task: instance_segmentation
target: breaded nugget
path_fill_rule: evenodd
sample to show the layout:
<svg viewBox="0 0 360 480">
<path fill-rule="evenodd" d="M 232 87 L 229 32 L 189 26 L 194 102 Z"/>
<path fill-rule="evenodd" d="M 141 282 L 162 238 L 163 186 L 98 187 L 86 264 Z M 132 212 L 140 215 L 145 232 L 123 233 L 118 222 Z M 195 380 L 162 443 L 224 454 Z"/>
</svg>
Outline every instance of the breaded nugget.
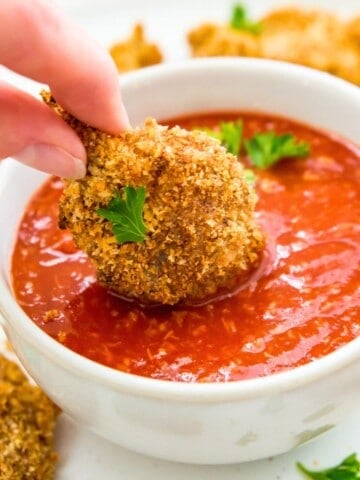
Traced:
<svg viewBox="0 0 360 480">
<path fill-rule="evenodd" d="M 144 27 L 140 24 L 136 24 L 130 37 L 125 41 L 114 44 L 110 49 L 110 53 L 117 67 L 120 72 L 125 72 L 156 64 L 161 63 L 162 59 L 162 54 L 159 48 L 156 44 L 147 42 L 144 35 Z"/>
<path fill-rule="evenodd" d="M 180 302 L 196 302 L 215 294 L 221 288 L 232 288 L 258 265 L 264 242 L 263 236 L 254 220 L 255 193 L 244 180 L 242 165 L 219 142 L 200 131 L 189 132 L 178 127 L 170 128 L 159 126 L 153 119 L 148 119 L 144 126 L 115 137 L 86 126 L 61 110 L 48 95 L 44 100 L 56 109 L 76 131 L 86 147 L 88 156 L 88 173 L 83 179 L 68 181 L 60 202 L 60 225 L 70 229 L 77 246 L 86 252 L 95 264 L 99 282 L 124 297 L 136 299 L 142 303 L 173 304 Z M 114 195 L 114 190 L 125 186 L 146 187 L 146 198 L 144 210 L 144 220 L 147 227 L 147 234 L 144 243 L 117 243 L 110 222 L 96 214 L 98 208 L 107 206 Z"/>
<path fill-rule="evenodd" d="M 60 410 L 45 396 L 39 388 L 30 384 L 17 365 L 1 356 L 0 357 L 0 480 L 53 480 L 57 456 L 54 451 L 53 438 L 56 418 Z"/>
<path fill-rule="evenodd" d="M 260 56 L 297 63 L 328 72 L 360 85 L 360 50 L 356 45 L 356 22 L 347 23 L 334 15 L 317 10 L 302 10 L 294 8 L 288 8 L 274 11 L 262 19 L 263 33 L 260 39 Z"/>
<path fill-rule="evenodd" d="M 348 22 L 345 26 L 345 31 L 339 48 L 334 51 L 334 62 L 336 66 L 333 73 L 349 81 L 360 85 L 360 17 L 356 17 Z"/>
<path fill-rule="evenodd" d="M 360 47 L 360 16 L 354 18 L 347 23 L 346 28 L 349 38 L 349 40 L 354 42 L 356 46 Z"/>
<path fill-rule="evenodd" d="M 261 22 L 262 28 L 271 31 L 275 31 L 287 29 L 288 30 L 297 30 L 300 28 L 304 29 L 308 27 L 313 21 L 313 11 L 306 10 L 295 7 L 285 7 L 270 11 L 261 18 Z"/>
<path fill-rule="evenodd" d="M 234 29 L 229 25 L 203 24 L 189 32 L 188 37 L 193 56 L 212 56 L 216 55 L 231 56 L 246 56 L 268 58 L 300 64 L 336 75 L 354 83 L 360 85 L 360 21 L 359 17 L 347 23 L 334 15 L 324 11 L 303 9 L 292 7 L 288 7 L 272 11 L 259 20 L 262 29 L 259 34 Z"/>
<path fill-rule="evenodd" d="M 329 72 L 332 71 L 334 49 L 334 45 L 339 43 L 341 39 L 343 26 L 339 19 L 333 15 L 325 12 L 313 10 L 302 10 L 295 8 L 288 8 L 273 11 L 264 17 L 261 21 L 263 27 L 263 31 L 260 40 L 260 55 L 264 57 L 287 61 L 304 65 Z"/>
<path fill-rule="evenodd" d="M 236 30 L 226 25 L 219 25 L 206 23 L 189 32 L 188 38 L 192 51 L 193 57 L 216 56 L 253 56 L 255 57 L 259 55 L 259 49 L 257 36 L 249 32 Z"/>
</svg>

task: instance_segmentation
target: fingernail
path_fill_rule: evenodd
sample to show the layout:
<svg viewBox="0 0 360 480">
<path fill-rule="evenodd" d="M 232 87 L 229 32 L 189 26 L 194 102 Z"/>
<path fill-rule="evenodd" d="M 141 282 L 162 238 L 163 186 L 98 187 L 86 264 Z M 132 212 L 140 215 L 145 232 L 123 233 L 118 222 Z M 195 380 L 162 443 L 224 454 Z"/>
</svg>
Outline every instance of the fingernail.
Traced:
<svg viewBox="0 0 360 480">
<path fill-rule="evenodd" d="M 127 111 L 123 103 L 121 101 L 120 112 L 121 118 L 121 122 L 123 126 L 124 129 L 130 129 L 131 127 Z"/>
<path fill-rule="evenodd" d="M 86 172 L 85 162 L 81 159 L 74 156 L 60 147 L 48 144 L 35 144 L 27 146 L 27 147 L 13 156 L 17 160 L 31 167 L 57 176 L 74 179 L 83 177 Z"/>
</svg>

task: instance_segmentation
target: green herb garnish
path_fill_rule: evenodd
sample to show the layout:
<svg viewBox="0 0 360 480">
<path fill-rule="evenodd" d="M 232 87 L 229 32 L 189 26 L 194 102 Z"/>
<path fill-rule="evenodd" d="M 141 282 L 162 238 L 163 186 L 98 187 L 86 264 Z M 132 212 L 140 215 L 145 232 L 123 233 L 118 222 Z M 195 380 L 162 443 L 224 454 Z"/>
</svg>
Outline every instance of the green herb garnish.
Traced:
<svg viewBox="0 0 360 480">
<path fill-rule="evenodd" d="M 239 154 L 241 146 L 242 140 L 243 124 L 241 120 L 234 122 L 221 122 L 219 126 L 219 130 L 215 130 L 205 127 L 200 129 L 209 135 L 219 140 L 223 146 L 227 149 L 228 152 L 236 156 Z"/>
<path fill-rule="evenodd" d="M 259 168 L 264 169 L 268 168 L 275 164 L 282 159 L 286 158 L 307 156 L 310 152 L 309 145 L 303 141 L 296 141 L 294 135 L 290 134 L 286 134 L 278 135 L 271 131 L 270 132 L 260 133 L 256 134 L 252 139 L 244 141 L 245 148 L 253 165 Z"/>
<path fill-rule="evenodd" d="M 146 227 L 143 221 L 143 210 L 146 192 L 146 187 L 135 188 L 130 186 L 123 187 L 123 197 L 121 197 L 119 191 L 115 189 L 115 197 L 109 203 L 107 207 L 98 209 L 96 213 L 109 221 L 113 224 L 112 229 L 117 241 L 120 244 L 128 242 L 143 242 L 146 234 Z"/>
<path fill-rule="evenodd" d="M 248 185 L 253 186 L 255 185 L 257 181 L 257 177 L 252 169 L 246 168 L 243 171 L 244 178 Z"/>
<path fill-rule="evenodd" d="M 244 30 L 252 33 L 257 35 L 261 33 L 262 29 L 261 23 L 252 21 L 248 17 L 246 9 L 242 4 L 236 4 L 233 8 L 230 23 L 231 27 L 237 30 Z"/>
<path fill-rule="evenodd" d="M 347 457 L 338 465 L 334 467 L 320 471 L 315 471 L 309 470 L 302 464 L 298 462 L 297 465 L 298 469 L 308 478 L 312 480 L 355 480 L 360 479 L 360 463 L 355 453 L 353 453 Z"/>
<path fill-rule="evenodd" d="M 239 154 L 242 141 L 243 125 L 242 121 L 239 120 L 235 122 L 224 122 L 220 123 L 221 142 L 229 152 L 236 156 Z"/>
</svg>

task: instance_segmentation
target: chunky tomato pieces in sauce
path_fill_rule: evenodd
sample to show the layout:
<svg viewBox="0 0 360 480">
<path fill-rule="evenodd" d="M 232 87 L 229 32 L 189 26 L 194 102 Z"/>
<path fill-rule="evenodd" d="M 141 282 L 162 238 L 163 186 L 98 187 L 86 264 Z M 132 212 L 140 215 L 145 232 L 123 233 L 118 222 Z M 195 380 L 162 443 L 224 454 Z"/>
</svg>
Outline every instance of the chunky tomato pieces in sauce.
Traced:
<svg viewBox="0 0 360 480">
<path fill-rule="evenodd" d="M 224 120 L 244 119 L 244 137 L 268 130 L 284 133 L 290 132 L 311 145 L 311 155 L 304 159 L 289 159 L 266 171 L 256 170 L 258 198 L 257 215 L 267 235 L 267 247 L 262 265 L 250 284 L 231 297 L 196 308 L 185 307 L 144 309 L 115 297 L 97 284 L 93 267 L 85 255 L 74 247 L 70 234 L 57 228 L 57 203 L 63 186 L 59 179 L 48 180 L 31 200 L 22 219 L 12 261 L 13 287 L 19 304 L 40 328 L 72 350 L 86 357 L 119 370 L 153 378 L 190 382 L 222 382 L 262 376 L 295 367 L 323 356 L 349 342 L 360 334 L 360 268 L 360 149 L 337 138 L 285 119 L 247 113 L 200 116 L 170 121 L 190 129 L 195 126 L 214 127 Z"/>
</svg>

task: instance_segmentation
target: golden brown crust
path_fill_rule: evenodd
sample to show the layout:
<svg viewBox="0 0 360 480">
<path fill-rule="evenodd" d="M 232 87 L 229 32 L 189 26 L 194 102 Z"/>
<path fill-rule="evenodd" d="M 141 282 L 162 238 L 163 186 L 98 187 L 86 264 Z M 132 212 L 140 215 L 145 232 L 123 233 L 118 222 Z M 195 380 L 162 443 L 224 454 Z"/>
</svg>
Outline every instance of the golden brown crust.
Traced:
<svg viewBox="0 0 360 480">
<path fill-rule="evenodd" d="M 88 152 L 88 173 L 82 180 L 68 181 L 60 203 L 60 225 L 70 229 L 78 247 L 86 252 L 96 265 L 99 282 L 123 296 L 137 299 L 144 303 L 174 304 L 180 301 L 192 302 L 213 295 L 220 288 L 232 288 L 238 277 L 243 277 L 258 264 L 264 238 L 254 221 L 255 194 L 244 180 L 241 164 L 220 145 L 218 141 L 199 131 L 189 132 L 178 127 L 170 128 L 160 126 L 152 119 L 147 120 L 144 127 L 113 137 L 82 124 L 62 111 L 63 116 L 78 133 Z M 124 186 L 146 186 L 146 199 L 144 213 L 147 234 L 144 243 L 118 244 L 112 232 L 112 225 L 96 213 L 97 208 L 106 206 L 114 194 L 114 189 L 120 189 Z M 59 107 L 48 97 L 46 101 L 59 111 Z"/>
<path fill-rule="evenodd" d="M 247 56 L 254 57 L 259 56 L 259 44 L 256 35 L 246 32 L 235 30 L 226 25 L 218 25 L 207 23 L 201 25 L 197 28 L 188 33 L 188 38 L 192 51 L 193 57 L 216 56 Z"/>
<path fill-rule="evenodd" d="M 256 34 L 235 30 L 228 25 L 204 24 L 192 30 L 188 36 L 193 56 L 254 56 L 291 62 L 300 64 L 328 72 L 360 85 L 360 20 L 357 18 L 347 22 L 342 20 L 334 15 L 320 10 L 309 10 L 292 7 L 273 10 L 259 20 L 262 27 L 260 34 Z"/>
<path fill-rule="evenodd" d="M 53 480 L 57 456 L 54 451 L 53 440 L 55 423 L 59 410 L 45 395 L 38 387 L 30 384 L 17 365 L 1 356 L 0 357 L 0 480 Z"/>
<path fill-rule="evenodd" d="M 133 70 L 160 63 L 162 62 L 162 54 L 159 48 L 156 44 L 147 41 L 144 34 L 144 27 L 140 24 L 136 24 L 129 38 L 124 41 L 114 44 L 110 49 L 110 53 L 119 71 L 124 72 Z"/>
</svg>

